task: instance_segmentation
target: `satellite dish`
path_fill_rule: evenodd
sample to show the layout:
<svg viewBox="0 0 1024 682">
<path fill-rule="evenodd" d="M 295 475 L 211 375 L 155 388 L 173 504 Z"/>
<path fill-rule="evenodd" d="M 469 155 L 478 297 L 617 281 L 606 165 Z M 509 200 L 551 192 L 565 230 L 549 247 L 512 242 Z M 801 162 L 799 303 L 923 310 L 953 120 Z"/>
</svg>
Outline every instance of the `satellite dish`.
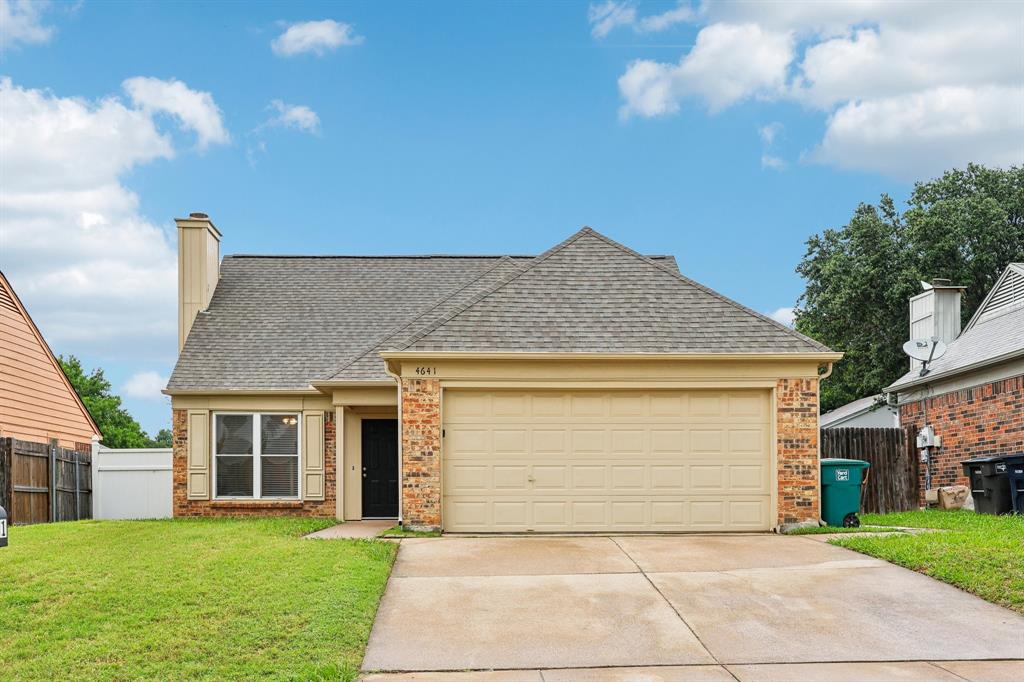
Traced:
<svg viewBox="0 0 1024 682">
<path fill-rule="evenodd" d="M 913 339 L 907 342 L 903 346 L 903 350 L 909 357 L 922 363 L 920 376 L 926 375 L 929 371 L 929 363 L 943 356 L 947 349 L 946 344 L 936 337 L 928 339 Z"/>
<path fill-rule="evenodd" d="M 923 362 L 929 362 L 937 359 L 943 356 L 947 348 L 946 344 L 936 337 L 929 339 L 913 339 L 907 342 L 903 346 L 903 350 L 910 358 Z"/>
</svg>

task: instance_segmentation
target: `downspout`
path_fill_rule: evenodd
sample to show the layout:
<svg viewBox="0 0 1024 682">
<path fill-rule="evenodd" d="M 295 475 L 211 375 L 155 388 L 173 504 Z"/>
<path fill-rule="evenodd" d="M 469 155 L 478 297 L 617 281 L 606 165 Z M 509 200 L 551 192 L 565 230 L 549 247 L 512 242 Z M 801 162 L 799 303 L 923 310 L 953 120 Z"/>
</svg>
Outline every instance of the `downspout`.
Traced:
<svg viewBox="0 0 1024 682">
<path fill-rule="evenodd" d="M 403 411 L 402 407 L 403 401 L 401 377 L 392 371 L 390 361 L 385 361 L 385 372 L 396 381 L 397 389 L 397 419 L 398 441 L 397 445 L 398 459 L 398 525 L 403 525 L 404 514 L 403 503 L 404 505 L 403 494 L 404 475 L 403 460 Z"/>
<path fill-rule="evenodd" d="M 817 491 L 819 503 L 819 524 L 825 524 L 822 520 L 821 497 L 822 490 L 820 470 L 821 462 L 821 429 L 820 422 L 821 410 L 820 406 L 821 382 L 832 375 L 834 368 L 834 363 L 828 362 L 827 368 L 823 374 L 819 375 L 816 387 L 817 391 L 818 405 L 819 411 L 816 417 L 817 426 L 816 437 L 818 445 L 818 489 Z"/>
</svg>

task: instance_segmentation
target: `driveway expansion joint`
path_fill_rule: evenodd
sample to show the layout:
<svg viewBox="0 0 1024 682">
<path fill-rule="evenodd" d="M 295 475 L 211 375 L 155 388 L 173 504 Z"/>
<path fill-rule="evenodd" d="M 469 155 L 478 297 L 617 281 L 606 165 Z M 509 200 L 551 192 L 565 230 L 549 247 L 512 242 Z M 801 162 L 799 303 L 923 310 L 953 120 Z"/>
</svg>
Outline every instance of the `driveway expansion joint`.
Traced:
<svg viewBox="0 0 1024 682">
<path fill-rule="evenodd" d="M 634 564 L 650 585 L 672 610 L 683 624 L 687 627 L 696 640 L 717 665 L 722 665 L 715 654 L 710 651 L 710 650 L 693 628 L 683 617 L 679 611 L 654 583 L 639 564 L 619 543 L 613 536 L 609 538 L 629 560 L 633 562 Z M 732 672 L 727 670 L 733 678 L 738 680 Z"/>
</svg>

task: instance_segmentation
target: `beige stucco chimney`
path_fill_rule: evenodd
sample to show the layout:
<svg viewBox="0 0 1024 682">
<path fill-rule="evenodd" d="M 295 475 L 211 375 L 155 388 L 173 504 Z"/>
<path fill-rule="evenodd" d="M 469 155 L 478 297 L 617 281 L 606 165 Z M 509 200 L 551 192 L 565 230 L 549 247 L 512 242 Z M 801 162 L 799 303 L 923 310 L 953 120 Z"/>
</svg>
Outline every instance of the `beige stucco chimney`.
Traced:
<svg viewBox="0 0 1024 682">
<path fill-rule="evenodd" d="M 200 312 L 207 309 L 218 280 L 220 259 L 219 246 L 221 235 L 205 213 L 191 213 L 189 217 L 176 219 L 178 238 L 178 309 L 179 351 L 183 347 L 196 316 Z"/>
<path fill-rule="evenodd" d="M 952 285 L 948 279 L 935 279 L 930 283 L 922 282 L 923 292 L 910 299 L 909 319 L 910 323 L 910 339 L 930 339 L 935 337 L 947 344 L 957 338 L 961 331 L 961 296 L 966 287 L 962 286 Z M 921 361 L 910 359 L 911 369 L 920 367 Z"/>
</svg>

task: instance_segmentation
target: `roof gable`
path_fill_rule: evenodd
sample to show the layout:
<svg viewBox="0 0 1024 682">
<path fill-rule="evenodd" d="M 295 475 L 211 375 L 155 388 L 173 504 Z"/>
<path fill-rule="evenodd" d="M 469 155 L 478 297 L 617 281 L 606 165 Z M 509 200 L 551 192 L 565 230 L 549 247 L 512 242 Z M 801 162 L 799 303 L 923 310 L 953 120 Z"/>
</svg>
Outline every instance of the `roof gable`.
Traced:
<svg viewBox="0 0 1024 682">
<path fill-rule="evenodd" d="M 69 443 L 88 441 L 94 435 L 100 435 L 99 429 L 67 377 L 48 344 L 5 276 L 0 271 L 0 327 L 4 331 L 0 336 L 0 394 L 16 398 L 6 406 L 0 405 L 0 429 L 7 435 L 15 435 L 32 440 L 54 436 Z"/>
<path fill-rule="evenodd" d="M 998 316 L 1024 307 L 1024 263 L 1010 263 L 1001 275 L 969 322 L 964 332 L 979 324 Z"/>
<path fill-rule="evenodd" d="M 436 351 L 523 352 L 730 353 L 826 352 L 828 348 L 699 284 L 662 265 L 627 248 L 586 227 L 562 243 L 529 262 L 527 266 L 457 307 L 431 328 L 426 328 L 389 350 Z"/>
</svg>

